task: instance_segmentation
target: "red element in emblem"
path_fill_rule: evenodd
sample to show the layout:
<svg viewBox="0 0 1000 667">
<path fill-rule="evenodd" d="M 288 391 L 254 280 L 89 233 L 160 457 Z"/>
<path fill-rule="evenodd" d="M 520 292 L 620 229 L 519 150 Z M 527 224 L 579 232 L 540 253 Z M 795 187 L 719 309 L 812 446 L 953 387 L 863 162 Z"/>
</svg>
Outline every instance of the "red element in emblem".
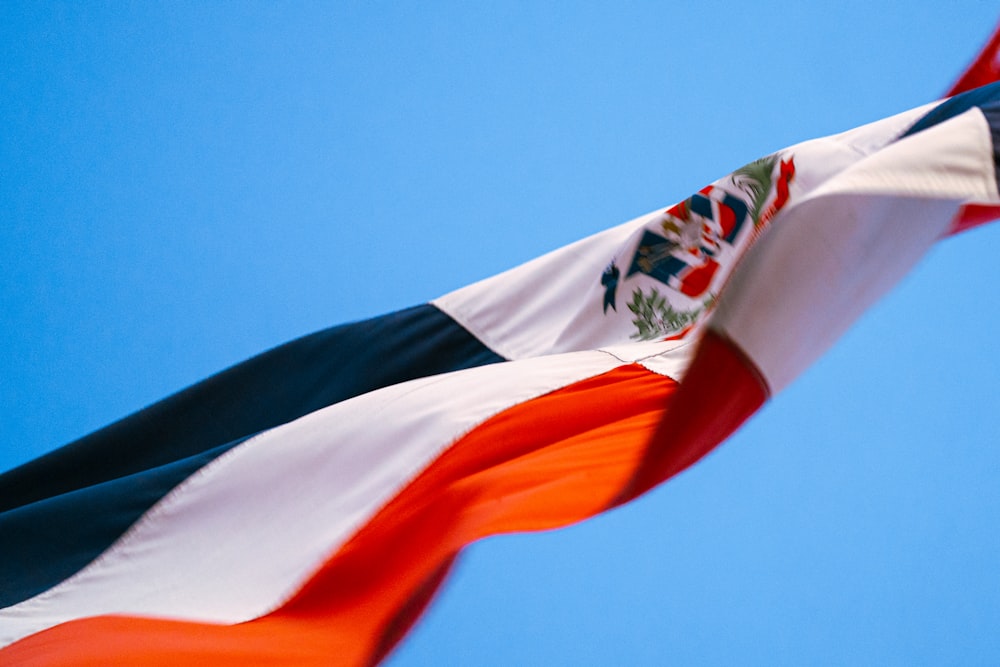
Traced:
<svg viewBox="0 0 1000 667">
<path fill-rule="evenodd" d="M 761 226 L 766 225 L 777 212 L 781 210 L 787 202 L 789 198 L 789 183 L 794 178 L 795 172 L 794 158 L 790 158 L 787 160 L 782 160 L 780 164 L 779 173 L 775 186 L 776 190 L 776 197 L 769 207 L 762 213 L 760 218 L 757 222 L 757 226 Z"/>
<path fill-rule="evenodd" d="M 708 288 L 716 272 L 720 265 L 716 260 L 708 259 L 703 265 L 677 274 L 681 282 L 677 286 L 678 291 L 692 298 L 695 298 L 703 294 Z"/>
</svg>

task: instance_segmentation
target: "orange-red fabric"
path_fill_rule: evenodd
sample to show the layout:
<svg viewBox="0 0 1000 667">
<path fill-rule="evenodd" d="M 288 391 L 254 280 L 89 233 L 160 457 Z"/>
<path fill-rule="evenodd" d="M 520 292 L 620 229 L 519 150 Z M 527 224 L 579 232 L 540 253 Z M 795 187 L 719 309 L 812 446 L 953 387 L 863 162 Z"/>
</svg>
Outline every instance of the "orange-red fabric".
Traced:
<svg viewBox="0 0 1000 667">
<path fill-rule="evenodd" d="M 999 25 L 986 44 L 970 65 L 949 90 L 946 96 L 953 96 L 1000 80 L 1000 27 Z"/>
<path fill-rule="evenodd" d="M 1000 24 L 980 52 L 947 93 L 950 97 L 1000 80 Z M 1000 218 L 1000 206 L 992 205 L 970 205 L 964 207 L 949 230 L 947 235 L 953 235 Z"/>
<path fill-rule="evenodd" d="M 631 478 L 676 389 L 676 382 L 630 364 L 507 410 L 490 419 L 459 440 L 407 486 L 323 566 L 292 599 L 268 616 L 233 626 L 109 616 L 72 621 L 30 636 L 0 651 L 0 664 L 30 666 L 75 665 L 240 665 L 365 665 L 377 663 L 407 631 L 430 599 L 461 547 L 481 537 L 498 533 L 553 528 L 585 519 L 609 507 Z"/>
<path fill-rule="evenodd" d="M 954 235 L 1000 218 L 1000 206 L 996 205 L 978 204 L 971 204 L 963 207 L 949 229 L 946 235 Z"/>
<path fill-rule="evenodd" d="M 683 384 L 673 398 L 636 471 L 635 477 L 624 490 L 619 502 L 629 501 L 694 464 L 722 442 L 760 408 L 770 395 L 770 389 L 754 362 L 732 341 L 709 329 L 703 337 L 693 361 L 686 373 Z"/>
</svg>

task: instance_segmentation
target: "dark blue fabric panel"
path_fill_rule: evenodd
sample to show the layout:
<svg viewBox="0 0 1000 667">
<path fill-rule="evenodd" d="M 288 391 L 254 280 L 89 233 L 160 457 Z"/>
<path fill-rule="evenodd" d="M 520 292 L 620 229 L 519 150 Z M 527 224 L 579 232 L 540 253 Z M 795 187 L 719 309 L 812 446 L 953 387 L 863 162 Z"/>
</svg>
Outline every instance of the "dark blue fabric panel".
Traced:
<svg viewBox="0 0 1000 667">
<path fill-rule="evenodd" d="M 994 164 L 998 183 L 1000 183 L 1000 100 L 981 106 L 981 110 L 989 123 L 993 145 Z"/>
<path fill-rule="evenodd" d="M 901 138 L 915 134 L 963 113 L 974 107 L 981 107 L 1000 101 L 1000 81 L 955 96 L 945 101 L 933 109 L 920 119 L 903 134 Z"/>
<path fill-rule="evenodd" d="M 920 119 L 903 134 L 901 138 L 915 134 L 963 113 L 974 107 L 979 107 L 988 121 L 990 127 L 993 146 L 994 164 L 998 183 L 1000 183 L 1000 118 L 1000 81 L 954 96 L 936 107 Z"/>
<path fill-rule="evenodd" d="M 0 533 L 3 543 L 0 553 L 0 609 L 39 594 L 80 570 L 96 558 L 148 509 L 180 482 L 225 451 L 246 439 L 242 439 L 160 467 L 76 490 L 19 507 L 0 514 Z"/>
<path fill-rule="evenodd" d="M 434 306 L 422 305 L 403 311 L 314 333 L 248 360 L 107 427 L 0 476 L 0 607 L 10 605 L 48 588 L 90 562 L 165 493 L 199 467 L 247 437 L 345 399 L 406 380 L 504 360 Z"/>
</svg>

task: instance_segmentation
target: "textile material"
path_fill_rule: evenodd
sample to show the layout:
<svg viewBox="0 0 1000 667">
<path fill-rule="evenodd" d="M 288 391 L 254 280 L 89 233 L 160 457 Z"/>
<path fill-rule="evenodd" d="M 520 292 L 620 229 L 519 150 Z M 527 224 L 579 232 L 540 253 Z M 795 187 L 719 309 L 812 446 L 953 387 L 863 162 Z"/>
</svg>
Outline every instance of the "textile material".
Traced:
<svg viewBox="0 0 1000 667">
<path fill-rule="evenodd" d="M 464 545 L 488 534 L 566 526 L 634 497 L 694 463 L 814 361 L 860 314 L 913 267 L 936 240 L 1000 211 L 997 172 L 1000 84 L 990 85 L 837 135 L 798 144 L 745 166 L 688 198 L 413 309 L 315 334 L 255 358 L 0 478 L 0 663 L 21 665 L 374 664 L 406 633 Z"/>
</svg>

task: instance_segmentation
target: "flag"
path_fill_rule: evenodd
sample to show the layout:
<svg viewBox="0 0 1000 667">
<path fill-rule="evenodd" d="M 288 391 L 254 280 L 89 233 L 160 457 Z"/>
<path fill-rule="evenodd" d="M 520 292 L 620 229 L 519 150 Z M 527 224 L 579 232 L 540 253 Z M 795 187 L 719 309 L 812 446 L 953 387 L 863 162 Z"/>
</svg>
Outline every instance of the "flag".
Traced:
<svg viewBox="0 0 1000 667">
<path fill-rule="evenodd" d="M 739 169 L 684 200 L 419 307 L 314 334 L 267 353 L 0 478 L 0 529 L 4 546 L 1 565 L 0 658 L 12 664 L 177 664 L 185 661 L 224 664 L 368 664 L 380 660 L 414 621 L 463 545 L 484 535 L 565 525 L 626 501 L 694 462 L 814 360 L 865 309 L 914 264 L 937 238 L 993 216 L 997 205 L 995 152 L 997 87 L 992 84 L 843 134 L 793 146 Z"/>
</svg>

